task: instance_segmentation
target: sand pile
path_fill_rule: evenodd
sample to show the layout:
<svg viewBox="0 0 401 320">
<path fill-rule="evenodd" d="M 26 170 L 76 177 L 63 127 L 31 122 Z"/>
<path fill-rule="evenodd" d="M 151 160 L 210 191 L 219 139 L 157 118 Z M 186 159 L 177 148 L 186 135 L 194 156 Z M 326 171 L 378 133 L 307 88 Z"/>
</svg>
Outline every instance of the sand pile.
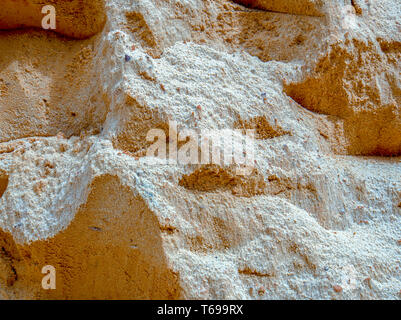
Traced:
<svg viewBox="0 0 401 320">
<path fill-rule="evenodd" d="M 400 79 L 401 5 L 400 1 L 346 0 L 320 1 L 143 0 L 84 1 L 49 1 L 59 14 L 56 32 L 40 29 L 42 1 L 31 1 L 24 7 L 17 1 L 6 1 L 0 19 L 0 39 L 0 299 L 121 299 L 213 299 L 400 299 L 401 281 L 401 84 Z M 250 163 L 213 162 L 205 157 L 202 143 L 229 137 L 212 146 L 212 153 L 226 157 L 228 146 L 238 148 L 252 141 L 255 149 Z M 56 269 L 56 290 L 46 290 L 41 287 L 43 266 L 50 265 Z M 239 156 L 251 155 L 250 150 L 240 149 Z M 150 153 L 158 140 L 158 152 Z"/>
</svg>

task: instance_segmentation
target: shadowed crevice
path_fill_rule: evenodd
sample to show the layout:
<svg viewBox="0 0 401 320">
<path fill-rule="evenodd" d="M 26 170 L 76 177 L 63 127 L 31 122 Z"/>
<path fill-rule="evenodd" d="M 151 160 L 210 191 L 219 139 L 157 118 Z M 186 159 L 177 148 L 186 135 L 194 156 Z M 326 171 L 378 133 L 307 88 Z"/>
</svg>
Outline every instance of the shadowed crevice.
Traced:
<svg viewBox="0 0 401 320">
<path fill-rule="evenodd" d="M 4 171 L 0 170 L 0 198 L 2 197 L 6 190 L 8 186 L 9 177 L 8 176 Z"/>
<path fill-rule="evenodd" d="M 234 2 L 250 8 L 258 9 L 263 10 L 274 12 L 285 13 L 297 15 L 316 16 L 324 16 L 323 7 L 324 1 L 320 0 L 231 0 Z"/>
</svg>

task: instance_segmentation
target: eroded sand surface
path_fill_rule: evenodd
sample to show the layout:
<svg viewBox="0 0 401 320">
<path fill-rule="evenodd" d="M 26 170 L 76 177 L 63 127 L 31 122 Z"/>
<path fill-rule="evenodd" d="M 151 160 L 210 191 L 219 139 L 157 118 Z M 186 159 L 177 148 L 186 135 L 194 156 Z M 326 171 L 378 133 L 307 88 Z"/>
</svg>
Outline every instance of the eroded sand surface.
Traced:
<svg viewBox="0 0 401 320">
<path fill-rule="evenodd" d="M 397 0 L 254 0 L 140 0 L 84 1 L 29 1 L 22 14 L 17 14 L 23 1 L 2 0 L 7 8 L 0 16 L 0 36 L 0 299 L 279 299 L 401 299 L 401 2 Z M 172 120 L 181 128 L 201 132 L 223 129 L 244 133 L 247 128 L 256 130 L 256 160 L 249 176 L 239 175 L 233 166 L 167 164 L 145 155 L 150 143 L 145 138 L 150 129 L 168 130 Z M 41 15 L 37 10 L 43 4 L 55 4 L 60 14 L 60 27 L 56 32 L 14 27 L 39 27 Z M 43 290 L 41 268 L 46 265 L 53 265 L 57 272 L 57 290 Z"/>
</svg>

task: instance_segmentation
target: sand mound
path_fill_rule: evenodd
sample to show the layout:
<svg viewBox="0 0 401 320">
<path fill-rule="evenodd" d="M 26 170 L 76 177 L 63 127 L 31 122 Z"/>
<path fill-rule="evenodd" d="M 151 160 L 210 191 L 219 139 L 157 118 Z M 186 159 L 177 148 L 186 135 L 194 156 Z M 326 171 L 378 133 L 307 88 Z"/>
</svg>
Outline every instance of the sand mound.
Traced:
<svg viewBox="0 0 401 320">
<path fill-rule="evenodd" d="M 400 110 L 401 100 L 401 86 L 398 79 L 400 65 L 394 65 L 391 61 L 400 61 L 401 55 L 400 50 L 389 48 L 397 48 L 397 42 L 389 43 L 383 52 L 378 42 L 364 42 L 357 39 L 348 39 L 343 43 L 338 43 L 331 45 L 329 52 L 319 60 L 313 75 L 308 75 L 304 82 L 293 84 L 288 84 L 285 89 L 288 95 L 304 107 L 312 111 L 338 117 L 344 121 L 344 132 L 347 142 L 346 149 L 349 154 L 362 155 L 395 156 L 401 156 L 401 114 Z"/>
<path fill-rule="evenodd" d="M 267 1 L 197 0 L 116 0 L 102 1 L 47 1 L 58 8 L 58 33 L 32 28 L 0 31 L 0 299 L 400 299 L 401 214 L 400 125 L 400 30 L 401 2 L 397 0 Z M 224 137 L 208 151 L 221 155 L 241 155 L 255 154 L 250 163 L 170 162 L 147 152 L 154 144 L 145 137 L 156 128 L 169 152 L 191 141 L 176 139 L 173 135 L 190 131 L 201 142 Z M 0 20 L 5 28 L 40 27 L 40 7 L 44 1 L 4 1 Z M 42 267 L 50 265 L 56 269 L 56 290 L 42 288 Z M 241 147 L 250 140 L 248 130 L 254 130 L 254 153 Z M 252 168 L 246 175 L 236 169 Z M 103 28 L 105 12 L 109 20 Z M 178 125 L 170 132 L 172 122 Z"/>
</svg>

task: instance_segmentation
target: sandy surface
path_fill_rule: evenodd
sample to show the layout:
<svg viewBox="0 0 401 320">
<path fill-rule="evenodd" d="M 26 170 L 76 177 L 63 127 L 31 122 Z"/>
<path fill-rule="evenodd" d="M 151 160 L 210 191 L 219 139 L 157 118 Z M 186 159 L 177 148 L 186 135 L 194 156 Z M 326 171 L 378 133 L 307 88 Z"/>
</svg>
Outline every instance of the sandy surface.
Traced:
<svg viewBox="0 0 401 320">
<path fill-rule="evenodd" d="M 139 1 L 114 0 L 105 2 L 106 25 L 100 1 L 53 2 L 60 7 L 60 28 L 56 32 L 27 28 L 0 32 L 0 248 L 0 299 L 293 299 L 400 299 L 401 285 L 401 44 L 401 5 L 398 0 L 266 1 L 143 0 Z M 255 131 L 255 158 L 249 175 L 239 175 L 236 164 L 214 163 L 170 163 L 147 154 L 152 143 L 146 139 L 150 129 L 165 135 L 169 153 L 176 134 L 186 129 L 201 137 L 233 133 L 233 144 L 238 146 L 247 129 Z M 36 6 L 26 7 L 22 16 L 13 14 L 22 7 L 6 2 L 8 15 L 0 14 L 0 26 L 38 26 Z M 53 265 L 57 272 L 57 290 L 43 290 L 40 285 L 44 265 Z M 68 12 L 85 2 L 87 9 L 67 20 Z M 216 151 L 225 151 L 225 143 L 216 146 Z M 171 122 L 178 123 L 177 132 L 171 130 Z M 188 140 L 177 142 L 181 148 Z"/>
</svg>

